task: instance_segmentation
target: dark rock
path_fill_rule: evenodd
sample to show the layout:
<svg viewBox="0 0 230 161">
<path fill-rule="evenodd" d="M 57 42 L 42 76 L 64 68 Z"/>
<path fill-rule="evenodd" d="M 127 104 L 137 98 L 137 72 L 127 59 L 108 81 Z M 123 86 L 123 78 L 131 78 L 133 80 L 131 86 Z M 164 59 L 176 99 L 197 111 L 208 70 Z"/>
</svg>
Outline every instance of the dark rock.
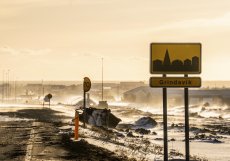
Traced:
<svg viewBox="0 0 230 161">
<path fill-rule="evenodd" d="M 191 127 L 190 130 L 191 131 L 197 134 L 200 133 L 206 133 L 210 132 L 210 130 L 206 128 L 201 129 L 196 127 Z"/>
<path fill-rule="evenodd" d="M 224 120 L 222 116 L 219 116 L 219 118 L 220 120 Z"/>
<path fill-rule="evenodd" d="M 130 129 L 134 126 L 131 124 L 119 124 L 115 127 L 118 129 L 127 129 L 125 130 Z"/>
<path fill-rule="evenodd" d="M 171 141 L 177 141 L 173 138 L 171 139 L 169 140 Z"/>
<path fill-rule="evenodd" d="M 207 102 L 203 104 L 203 107 L 209 107 L 211 105 Z"/>
<path fill-rule="evenodd" d="M 139 128 L 135 130 L 135 132 L 143 135 L 150 134 L 150 132 L 152 131 L 141 128 Z"/>
<path fill-rule="evenodd" d="M 135 137 L 132 132 L 128 132 L 127 135 L 127 137 Z"/>
<path fill-rule="evenodd" d="M 190 113 L 189 116 L 192 117 L 199 117 L 199 116 L 198 112 L 193 112 L 195 113 Z"/>
<path fill-rule="evenodd" d="M 146 139 L 143 139 L 142 142 L 143 144 L 148 145 L 152 143 L 148 140 Z"/>
<path fill-rule="evenodd" d="M 223 143 L 217 139 L 219 139 L 224 138 L 222 136 L 218 136 L 210 134 L 211 135 L 207 135 L 204 133 L 200 134 L 196 134 L 194 138 L 191 139 L 194 140 L 198 140 L 206 142 L 215 143 Z"/>
<path fill-rule="evenodd" d="M 118 137 L 120 137 L 124 138 L 125 137 L 124 134 L 120 133 L 116 133 L 117 138 Z"/>
<path fill-rule="evenodd" d="M 200 140 L 205 139 L 208 137 L 204 134 L 197 134 L 197 136 L 196 134 L 194 138 L 197 139 L 202 139 Z"/>
<path fill-rule="evenodd" d="M 213 143 L 223 143 L 217 139 L 215 139 L 214 138 Z"/>
<path fill-rule="evenodd" d="M 218 134 L 214 131 L 212 131 L 211 133 L 212 135 L 216 135 Z"/>
<path fill-rule="evenodd" d="M 103 126 L 107 127 L 107 126 L 111 128 L 115 128 L 121 120 L 121 119 L 117 117 L 113 114 L 111 113 L 110 109 L 98 109 L 91 107 L 87 108 L 86 109 L 82 114 L 79 114 L 79 119 L 82 123 L 83 122 L 85 113 L 86 113 L 86 123 L 90 124 L 94 126 Z M 98 125 L 97 121 L 95 121 L 99 119 L 100 121 L 100 125 Z"/>
<path fill-rule="evenodd" d="M 153 135 L 157 135 L 157 133 L 153 131 L 152 134 Z"/>
<path fill-rule="evenodd" d="M 139 126 L 143 127 L 143 126 L 147 128 L 152 128 L 156 126 L 157 124 L 157 122 L 153 119 L 150 117 L 143 117 L 141 118 L 135 122 L 136 127 L 137 126 Z"/>
<path fill-rule="evenodd" d="M 200 129 L 196 127 L 192 127 L 191 126 L 190 131 L 197 133 L 199 133 L 201 129 Z"/>
<path fill-rule="evenodd" d="M 171 128 L 183 128 L 184 126 L 185 125 L 181 123 L 177 124 L 172 123 L 171 126 Z"/>
</svg>

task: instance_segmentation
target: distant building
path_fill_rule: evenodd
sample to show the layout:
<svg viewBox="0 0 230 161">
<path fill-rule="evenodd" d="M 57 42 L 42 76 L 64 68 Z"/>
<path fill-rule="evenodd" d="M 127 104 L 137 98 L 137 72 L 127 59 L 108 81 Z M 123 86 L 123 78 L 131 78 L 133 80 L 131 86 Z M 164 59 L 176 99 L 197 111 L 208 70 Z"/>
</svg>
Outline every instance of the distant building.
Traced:
<svg viewBox="0 0 230 161">
<path fill-rule="evenodd" d="M 27 84 L 26 87 L 29 88 L 41 88 L 42 86 L 42 84 Z"/>
<path fill-rule="evenodd" d="M 74 85 L 67 86 L 65 85 L 44 85 L 44 88 L 52 90 L 60 90 L 64 89 L 68 87 L 72 88 L 76 86 Z"/>
<path fill-rule="evenodd" d="M 26 90 L 29 91 L 36 93 L 41 95 L 42 93 L 42 84 L 27 84 L 26 86 Z"/>
<path fill-rule="evenodd" d="M 230 89 L 209 89 L 211 90 L 203 89 L 198 89 L 200 90 L 194 89 L 190 89 L 189 92 L 189 96 L 190 100 L 189 101 L 191 105 L 202 104 L 206 103 L 222 105 L 222 104 L 226 104 L 230 105 Z M 139 87 L 128 91 L 124 93 L 123 94 L 123 101 L 135 103 L 152 104 L 156 105 L 157 104 L 161 104 L 162 102 L 162 89 L 156 88 L 151 88 L 146 86 L 144 87 Z M 184 103 L 184 90 L 178 89 L 170 89 L 168 92 L 168 104 L 173 106 L 178 105 L 183 105 Z"/>
<path fill-rule="evenodd" d="M 141 82 L 120 82 L 120 90 L 125 91 L 127 91 L 138 87 L 146 85 L 143 83 L 145 82 L 139 81 Z"/>
</svg>

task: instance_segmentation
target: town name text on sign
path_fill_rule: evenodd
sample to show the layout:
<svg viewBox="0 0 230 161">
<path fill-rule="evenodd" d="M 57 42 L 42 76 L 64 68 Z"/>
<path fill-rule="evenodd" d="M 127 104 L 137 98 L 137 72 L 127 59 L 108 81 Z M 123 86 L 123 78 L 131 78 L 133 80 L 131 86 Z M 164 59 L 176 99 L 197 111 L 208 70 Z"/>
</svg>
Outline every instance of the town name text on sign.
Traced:
<svg viewBox="0 0 230 161">
<path fill-rule="evenodd" d="M 199 77 L 151 77 L 150 80 L 150 87 L 173 87 L 171 88 L 176 87 L 197 87 L 197 88 L 201 87 L 201 78 Z"/>
</svg>

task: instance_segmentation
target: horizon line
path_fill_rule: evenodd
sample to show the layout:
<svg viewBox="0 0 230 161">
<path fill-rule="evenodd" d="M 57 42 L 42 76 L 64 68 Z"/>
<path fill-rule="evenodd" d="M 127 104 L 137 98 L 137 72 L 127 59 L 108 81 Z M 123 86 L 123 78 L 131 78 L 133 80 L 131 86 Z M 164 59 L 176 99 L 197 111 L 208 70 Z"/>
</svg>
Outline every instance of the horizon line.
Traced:
<svg viewBox="0 0 230 161">
<path fill-rule="evenodd" d="M 103 81 L 110 82 L 145 82 L 150 80 L 105 80 Z M 53 81 L 72 81 L 70 82 L 75 81 L 80 82 L 82 81 L 83 83 L 83 79 L 81 80 L 70 80 L 72 79 L 68 80 L 43 80 L 45 79 L 41 80 L 37 79 L 39 80 L 16 80 L 16 81 L 20 82 L 18 81 L 42 81 L 40 82 L 44 81 L 42 82 Z M 223 81 L 229 81 L 230 83 L 230 80 L 219 80 L 209 79 L 211 80 L 207 79 L 209 80 L 205 79 L 207 80 L 202 80 L 202 82 L 205 81 L 221 81 L 225 82 Z M 101 82 L 101 80 L 90 80 L 93 82 Z M 9 82 L 14 82 L 15 80 L 13 80 Z M 184 77 L 180 77 L 178 78 L 182 78 Z M 193 77 L 195 76 L 190 76 Z"/>
</svg>

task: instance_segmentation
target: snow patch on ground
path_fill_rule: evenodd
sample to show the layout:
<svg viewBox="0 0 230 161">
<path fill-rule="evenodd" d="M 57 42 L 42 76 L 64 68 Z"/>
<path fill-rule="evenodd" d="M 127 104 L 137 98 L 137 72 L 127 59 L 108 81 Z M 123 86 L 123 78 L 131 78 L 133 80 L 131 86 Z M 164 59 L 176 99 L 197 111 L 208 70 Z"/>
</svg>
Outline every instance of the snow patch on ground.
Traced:
<svg viewBox="0 0 230 161">
<path fill-rule="evenodd" d="M 4 116 L 0 116 L 0 121 L 6 122 L 11 121 L 29 121 L 33 119 L 20 118 L 12 117 Z"/>
</svg>

